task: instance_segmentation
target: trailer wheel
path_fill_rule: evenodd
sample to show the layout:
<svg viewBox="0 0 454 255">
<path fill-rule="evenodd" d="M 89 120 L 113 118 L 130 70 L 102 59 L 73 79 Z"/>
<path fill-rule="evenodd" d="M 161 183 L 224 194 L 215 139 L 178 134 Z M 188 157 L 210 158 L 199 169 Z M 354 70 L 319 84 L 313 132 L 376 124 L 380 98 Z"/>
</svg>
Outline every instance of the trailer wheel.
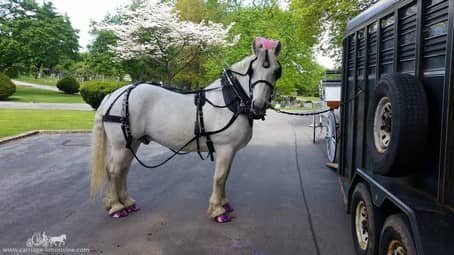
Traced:
<svg viewBox="0 0 454 255">
<path fill-rule="evenodd" d="M 406 218 L 403 214 L 396 214 L 388 217 L 385 222 L 380 236 L 379 255 L 416 255 L 416 250 L 412 236 L 410 233 L 410 228 Z"/>
<path fill-rule="evenodd" d="M 355 188 L 352 195 L 351 212 L 352 217 L 351 221 L 354 247 L 358 255 L 373 255 L 378 246 L 378 241 L 380 225 L 382 217 L 380 212 L 373 206 L 368 189 L 364 183 L 358 183 Z"/>
<path fill-rule="evenodd" d="M 369 108 L 367 124 L 367 148 L 370 161 L 372 163 L 370 167 L 375 173 L 387 176 L 402 176 L 410 174 L 421 163 L 417 160 L 422 158 L 428 129 L 428 109 L 426 96 L 422 84 L 413 76 L 406 74 L 398 74 L 396 73 L 383 76 L 375 88 Z"/>
</svg>

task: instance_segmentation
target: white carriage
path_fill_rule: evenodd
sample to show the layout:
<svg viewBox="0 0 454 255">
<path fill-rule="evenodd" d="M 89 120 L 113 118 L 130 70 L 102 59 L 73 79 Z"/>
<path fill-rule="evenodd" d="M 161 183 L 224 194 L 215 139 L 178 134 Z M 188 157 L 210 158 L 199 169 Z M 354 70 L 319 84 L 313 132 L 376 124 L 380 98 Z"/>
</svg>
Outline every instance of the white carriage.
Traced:
<svg viewBox="0 0 454 255">
<path fill-rule="evenodd" d="M 314 117 L 313 124 L 313 142 L 316 143 L 316 127 L 320 128 L 320 134 L 324 133 L 323 131 L 326 127 L 326 131 L 325 135 L 327 156 L 330 163 L 335 163 L 336 161 L 338 144 L 338 140 L 340 136 L 339 131 L 340 117 L 341 91 L 341 79 L 322 79 L 319 86 L 320 94 L 320 106 L 321 110 L 334 109 L 332 110 Z M 327 74 L 335 74 L 337 73 L 331 72 L 327 72 Z"/>
</svg>

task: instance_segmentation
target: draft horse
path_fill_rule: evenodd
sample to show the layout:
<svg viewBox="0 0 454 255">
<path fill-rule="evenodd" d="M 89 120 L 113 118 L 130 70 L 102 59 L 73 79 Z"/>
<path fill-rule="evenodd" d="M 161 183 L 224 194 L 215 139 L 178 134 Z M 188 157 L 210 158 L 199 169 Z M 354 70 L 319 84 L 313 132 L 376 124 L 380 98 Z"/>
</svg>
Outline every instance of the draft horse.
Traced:
<svg viewBox="0 0 454 255">
<path fill-rule="evenodd" d="M 147 144 L 152 141 L 176 151 L 195 152 L 215 152 L 215 171 L 213 181 L 213 189 L 209 201 L 208 213 L 217 223 L 230 222 L 229 212 L 234 211 L 226 197 L 225 187 L 233 159 L 237 151 L 246 146 L 252 137 L 254 119 L 264 119 L 265 113 L 270 104 L 276 82 L 281 74 L 281 67 L 278 61 L 281 45 L 279 41 L 257 37 L 252 44 L 253 55 L 247 57 L 225 70 L 220 78 L 196 95 L 199 99 L 195 106 L 194 95 L 181 93 L 155 85 L 145 84 L 137 84 L 124 86 L 105 97 L 96 112 L 92 136 L 92 166 L 90 192 L 92 196 L 102 190 L 105 178 L 108 182 L 104 202 L 109 215 L 115 218 L 123 217 L 140 209 L 129 195 L 127 189 L 127 176 L 131 163 L 141 143 Z M 119 121 L 112 121 L 112 114 L 117 114 Z M 194 125 L 194 120 L 191 116 L 196 116 L 196 132 Z M 200 102 L 201 95 L 204 100 Z"/>
</svg>

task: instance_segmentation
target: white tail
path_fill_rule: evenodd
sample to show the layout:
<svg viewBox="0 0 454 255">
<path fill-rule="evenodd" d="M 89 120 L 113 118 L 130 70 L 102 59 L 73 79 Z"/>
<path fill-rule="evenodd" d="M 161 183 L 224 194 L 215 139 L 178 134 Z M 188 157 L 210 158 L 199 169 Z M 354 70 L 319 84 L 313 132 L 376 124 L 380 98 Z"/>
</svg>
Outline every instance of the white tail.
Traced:
<svg viewBox="0 0 454 255">
<path fill-rule="evenodd" d="M 97 193 L 101 191 L 103 186 L 106 172 L 106 150 L 107 152 L 106 143 L 106 137 L 102 116 L 99 110 L 95 116 L 95 121 L 94 126 L 92 132 L 92 140 L 91 144 L 92 152 L 92 169 L 90 183 L 90 196 L 93 198 Z"/>
</svg>

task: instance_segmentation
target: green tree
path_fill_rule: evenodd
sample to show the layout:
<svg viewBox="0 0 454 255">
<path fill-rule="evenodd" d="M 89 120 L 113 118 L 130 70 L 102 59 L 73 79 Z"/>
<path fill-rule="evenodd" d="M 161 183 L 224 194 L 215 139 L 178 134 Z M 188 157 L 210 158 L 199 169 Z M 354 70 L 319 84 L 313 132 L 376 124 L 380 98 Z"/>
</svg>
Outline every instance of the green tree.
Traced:
<svg viewBox="0 0 454 255">
<path fill-rule="evenodd" d="M 76 58 L 78 50 L 78 31 L 73 28 L 68 17 L 57 14 L 54 7 L 51 2 L 44 2 L 40 6 L 33 0 L 6 0 L 0 4 L 0 13 L 2 17 L 0 20 L 0 44 L 6 48 L 1 47 L 0 56 L 1 68 L 5 68 L 15 63 L 22 63 L 27 66 L 31 64 L 39 69 L 48 68 L 51 70 L 58 64 L 63 61 Z"/>
<path fill-rule="evenodd" d="M 295 32 L 299 25 L 293 17 L 293 13 L 280 8 L 271 1 L 255 7 L 245 7 L 233 9 L 229 12 L 225 22 L 235 21 L 235 25 L 231 31 L 231 36 L 241 34 L 241 39 L 236 46 L 221 51 L 217 50 L 208 61 L 204 64 L 206 80 L 212 80 L 218 77 L 220 71 L 224 67 L 230 65 L 248 55 L 251 54 L 251 43 L 256 36 L 263 36 L 280 40 L 282 47 L 282 51 L 279 59 L 283 69 L 283 76 L 277 83 L 277 93 L 282 94 L 290 94 L 295 92 L 310 91 L 318 85 L 318 81 L 322 76 L 323 70 L 313 61 L 312 50 L 312 42 L 303 42 L 296 38 Z"/>
<path fill-rule="evenodd" d="M 297 33 L 298 39 L 309 45 L 314 45 L 318 44 L 323 36 L 327 37 L 327 42 L 320 44 L 321 50 L 335 58 L 339 61 L 341 54 L 340 49 L 346 25 L 349 20 L 378 0 L 323 0 L 319 1 L 305 0 L 291 0 L 290 9 L 294 14 L 295 21 L 301 25 L 297 29 Z"/>
<path fill-rule="evenodd" d="M 120 79 L 125 75 L 125 72 L 122 63 L 115 61 L 115 56 L 109 49 L 109 45 L 116 45 L 116 38 L 113 32 L 105 30 L 101 30 L 99 31 L 93 31 L 93 33 L 96 37 L 92 44 L 88 46 L 88 49 L 90 54 L 88 62 L 89 67 L 96 73 L 111 77 L 116 77 Z"/>
</svg>

